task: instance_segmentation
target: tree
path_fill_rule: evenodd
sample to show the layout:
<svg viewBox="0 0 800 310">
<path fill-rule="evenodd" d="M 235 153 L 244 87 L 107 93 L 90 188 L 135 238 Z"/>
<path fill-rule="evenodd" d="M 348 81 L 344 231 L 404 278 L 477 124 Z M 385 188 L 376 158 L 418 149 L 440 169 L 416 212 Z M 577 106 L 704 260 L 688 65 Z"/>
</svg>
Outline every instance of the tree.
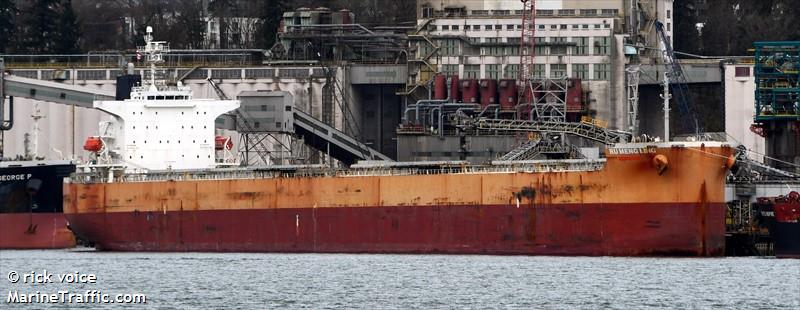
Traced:
<svg viewBox="0 0 800 310">
<path fill-rule="evenodd" d="M 186 48 L 193 49 L 198 49 L 203 48 L 205 33 L 205 17 L 202 0 L 181 0 L 178 8 L 176 28 L 183 29 L 184 38 L 183 42 L 178 42 L 176 43 Z"/>
<path fill-rule="evenodd" d="M 23 33 L 22 43 L 27 52 L 44 54 L 53 53 L 55 50 L 55 43 L 57 34 L 56 21 L 58 18 L 59 0 L 34 0 L 27 15 L 27 22 L 24 24 L 28 25 L 26 33 Z"/>
<path fill-rule="evenodd" d="M 674 18 L 675 22 L 675 27 L 673 32 L 675 44 L 675 50 L 683 52 L 696 54 L 700 53 L 699 47 L 700 37 L 697 27 L 698 22 L 696 0 L 687 0 L 683 1 L 675 2 L 673 10 L 675 14 Z"/>
<path fill-rule="evenodd" d="M 79 44 L 80 34 L 80 26 L 74 13 L 71 0 L 66 0 L 62 5 L 61 13 L 58 22 L 58 31 L 56 32 L 55 53 L 62 54 L 74 54 L 80 52 Z"/>
<path fill-rule="evenodd" d="M 272 47 L 275 43 L 277 38 L 277 33 L 282 17 L 283 12 L 287 9 L 287 5 L 284 0 L 266 0 L 261 7 L 259 16 L 260 22 L 258 31 L 256 33 L 256 44 L 259 48 L 268 49 Z"/>
<path fill-rule="evenodd" d="M 12 0 L 0 0 L 0 53 L 8 53 L 13 43 L 13 34 L 16 33 L 15 28 L 15 23 L 16 17 L 19 12 L 14 1 Z"/>
</svg>

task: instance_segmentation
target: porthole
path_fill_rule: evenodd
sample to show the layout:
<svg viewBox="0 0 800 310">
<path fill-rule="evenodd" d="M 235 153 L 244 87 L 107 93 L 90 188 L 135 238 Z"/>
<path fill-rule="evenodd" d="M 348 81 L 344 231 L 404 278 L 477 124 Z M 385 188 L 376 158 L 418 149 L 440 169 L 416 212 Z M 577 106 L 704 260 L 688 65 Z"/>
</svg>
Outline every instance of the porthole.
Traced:
<svg viewBox="0 0 800 310">
<path fill-rule="evenodd" d="M 146 129 L 149 129 L 149 126 L 146 126 Z"/>
<path fill-rule="evenodd" d="M 208 126 L 203 126 L 204 129 L 208 128 L 206 127 Z"/>
<path fill-rule="evenodd" d="M 140 156 L 140 159 L 143 159 L 143 156 Z"/>
<path fill-rule="evenodd" d="M 200 156 L 198 154 L 197 156 L 198 160 Z"/>
</svg>

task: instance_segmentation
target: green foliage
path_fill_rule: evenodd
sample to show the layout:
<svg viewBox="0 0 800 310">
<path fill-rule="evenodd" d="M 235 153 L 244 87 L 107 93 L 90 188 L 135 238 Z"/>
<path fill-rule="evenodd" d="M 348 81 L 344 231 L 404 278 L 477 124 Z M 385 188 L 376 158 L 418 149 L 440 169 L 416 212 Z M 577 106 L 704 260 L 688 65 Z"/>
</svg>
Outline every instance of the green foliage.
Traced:
<svg viewBox="0 0 800 310">
<path fill-rule="evenodd" d="M 15 28 L 15 23 L 16 17 L 19 12 L 14 1 L 12 0 L 0 0 L 0 53 L 9 53 L 14 40 Z"/>
<path fill-rule="evenodd" d="M 709 55 L 729 56 L 738 55 L 747 55 L 754 42 L 759 41 L 793 41 L 800 40 L 800 29 L 797 25 L 800 13 L 796 0 L 762 0 L 756 1 L 734 0 L 716 0 L 707 2 L 707 6 L 698 17 L 698 22 L 704 24 L 697 46 L 692 46 L 693 36 L 684 32 L 676 31 L 676 45 L 687 49 L 677 48 L 681 51 Z M 687 15 L 688 7 L 679 5 L 681 1 L 676 1 L 676 18 Z"/>
<path fill-rule="evenodd" d="M 55 48 L 54 52 L 58 54 L 73 54 L 80 53 L 79 41 L 80 35 L 80 27 L 73 9 L 71 0 L 66 0 L 62 6 L 60 15 L 58 21 L 57 33 L 55 36 Z"/>
</svg>

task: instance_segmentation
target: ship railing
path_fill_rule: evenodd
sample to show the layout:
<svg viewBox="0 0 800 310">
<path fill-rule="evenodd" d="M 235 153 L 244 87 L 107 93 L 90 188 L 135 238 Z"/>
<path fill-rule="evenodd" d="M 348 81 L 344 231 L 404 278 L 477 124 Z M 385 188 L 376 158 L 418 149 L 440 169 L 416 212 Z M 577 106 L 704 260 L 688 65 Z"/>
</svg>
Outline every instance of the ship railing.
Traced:
<svg viewBox="0 0 800 310">
<path fill-rule="evenodd" d="M 218 180 L 323 177 L 399 176 L 410 175 L 476 174 L 537 173 L 560 172 L 594 171 L 601 170 L 605 165 L 606 159 L 575 159 L 573 160 L 537 160 L 515 161 L 494 161 L 489 165 L 470 165 L 410 168 L 406 167 L 377 166 L 363 169 L 332 169 L 319 165 L 289 167 L 283 166 L 252 168 L 224 168 L 212 170 L 164 171 L 155 171 L 136 173 L 118 173 L 110 174 L 106 171 L 100 170 L 87 172 L 83 171 L 77 172 L 72 175 L 69 182 L 78 183 L 138 182 L 161 181 Z"/>
</svg>

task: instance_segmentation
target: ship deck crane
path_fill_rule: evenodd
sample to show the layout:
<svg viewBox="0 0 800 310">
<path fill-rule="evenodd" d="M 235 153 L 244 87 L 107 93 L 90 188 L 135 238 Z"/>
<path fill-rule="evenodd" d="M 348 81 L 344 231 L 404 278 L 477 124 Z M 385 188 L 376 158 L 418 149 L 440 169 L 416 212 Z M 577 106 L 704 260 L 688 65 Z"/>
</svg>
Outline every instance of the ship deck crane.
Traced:
<svg viewBox="0 0 800 310">
<path fill-rule="evenodd" d="M 655 26 L 662 44 L 662 55 L 664 62 L 665 70 L 664 83 L 665 93 L 661 96 L 664 100 L 665 126 L 665 140 L 669 141 L 669 101 L 673 96 L 669 94 L 670 89 L 674 95 L 679 111 L 681 121 L 680 123 L 684 130 L 693 129 L 694 135 L 698 136 L 702 130 L 701 125 L 693 108 L 690 101 L 686 77 L 680 64 L 676 59 L 675 54 L 665 30 L 664 24 L 657 20 Z"/>
</svg>

